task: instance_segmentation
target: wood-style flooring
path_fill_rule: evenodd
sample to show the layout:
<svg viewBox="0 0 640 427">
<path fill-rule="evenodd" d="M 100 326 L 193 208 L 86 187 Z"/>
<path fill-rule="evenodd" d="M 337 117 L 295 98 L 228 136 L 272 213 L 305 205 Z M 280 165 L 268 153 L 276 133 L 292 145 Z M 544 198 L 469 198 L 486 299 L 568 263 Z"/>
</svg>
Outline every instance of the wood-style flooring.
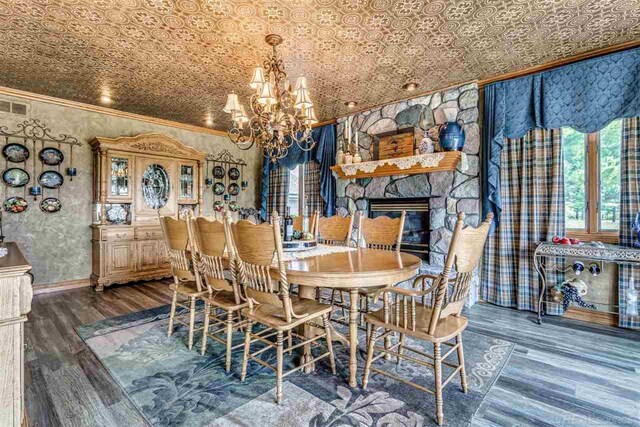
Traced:
<svg viewBox="0 0 640 427">
<path fill-rule="evenodd" d="M 564 319 L 548 317 L 542 326 L 535 325 L 533 314 L 478 303 L 468 311 L 471 330 L 515 342 L 516 346 L 510 360 L 478 411 L 472 426 L 531 426 L 640 425 L 640 333 Z M 170 303 L 169 281 L 141 283 L 107 288 L 104 293 L 96 293 L 90 288 L 36 295 L 25 327 L 26 355 L 25 377 L 27 410 L 30 426 L 138 426 L 147 424 L 100 363 L 75 332 L 74 326 Z"/>
</svg>

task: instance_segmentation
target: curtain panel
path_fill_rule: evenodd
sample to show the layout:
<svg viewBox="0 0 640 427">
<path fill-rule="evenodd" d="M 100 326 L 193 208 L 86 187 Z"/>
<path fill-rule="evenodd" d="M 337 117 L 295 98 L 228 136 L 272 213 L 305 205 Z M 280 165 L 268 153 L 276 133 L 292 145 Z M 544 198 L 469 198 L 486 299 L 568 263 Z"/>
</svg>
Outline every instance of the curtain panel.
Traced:
<svg viewBox="0 0 640 427">
<path fill-rule="evenodd" d="M 312 137 L 316 144 L 312 150 L 306 151 L 300 149 L 295 142 L 290 146 L 287 156 L 273 163 L 266 158 L 263 160 L 262 177 L 261 206 L 261 218 L 266 221 L 270 214 L 268 210 L 268 206 L 270 183 L 269 183 L 271 171 L 283 167 L 287 169 L 292 169 L 301 164 L 305 164 L 311 161 L 317 162 L 319 166 L 320 180 L 320 195 L 324 203 L 323 215 L 332 216 L 335 212 L 336 188 L 336 182 L 334 177 L 330 168 L 335 165 L 336 147 L 335 125 L 327 125 L 312 129 Z"/>
<path fill-rule="evenodd" d="M 633 246 L 636 237 L 632 231 L 632 225 L 637 215 L 640 211 L 640 118 L 636 117 L 623 120 L 621 156 L 621 192 L 620 209 L 621 213 L 620 220 L 620 245 L 627 246 Z M 618 284 L 619 306 L 619 326 L 627 328 L 640 329 L 640 318 L 627 315 L 628 310 L 627 299 L 627 293 L 630 288 L 632 278 L 637 289 L 640 284 L 640 267 L 625 265 L 620 265 L 618 270 L 619 280 Z"/>
<path fill-rule="evenodd" d="M 554 129 L 569 126 L 581 132 L 588 133 L 598 131 L 615 119 L 640 116 L 640 48 L 629 50 L 583 61 L 540 73 L 511 80 L 498 82 L 485 86 L 484 91 L 482 175 L 483 179 L 483 216 L 492 211 L 495 217 L 493 230 L 500 223 L 503 204 L 501 197 L 501 155 L 504 145 L 505 138 L 515 139 L 522 138 L 525 133 L 535 128 Z"/>
<path fill-rule="evenodd" d="M 304 180 L 305 210 L 310 217 L 315 211 L 324 212 L 324 202 L 321 196 L 321 182 L 320 166 L 318 162 L 313 161 L 304 164 Z"/>
<path fill-rule="evenodd" d="M 541 285 L 540 280 L 532 262 L 537 242 L 551 240 L 554 235 L 565 235 L 563 164 L 560 130 L 546 130 L 536 129 L 528 132 L 524 137 L 517 139 L 508 139 L 501 154 L 502 167 L 500 171 L 502 182 L 506 184 L 501 189 L 503 203 L 502 220 L 499 228 L 488 239 L 483 259 L 483 269 L 481 290 L 483 299 L 498 305 L 533 311 L 537 310 L 537 302 Z M 561 314 L 561 307 L 555 304 L 547 304 L 546 312 L 552 314 Z M 557 283 L 561 276 L 550 272 L 547 283 Z"/>
<path fill-rule="evenodd" d="M 263 218 L 266 221 L 270 221 L 273 210 L 277 211 L 279 216 L 284 216 L 288 202 L 289 180 L 289 170 L 285 167 L 278 167 L 269 171 L 268 208 L 267 216 Z"/>
</svg>

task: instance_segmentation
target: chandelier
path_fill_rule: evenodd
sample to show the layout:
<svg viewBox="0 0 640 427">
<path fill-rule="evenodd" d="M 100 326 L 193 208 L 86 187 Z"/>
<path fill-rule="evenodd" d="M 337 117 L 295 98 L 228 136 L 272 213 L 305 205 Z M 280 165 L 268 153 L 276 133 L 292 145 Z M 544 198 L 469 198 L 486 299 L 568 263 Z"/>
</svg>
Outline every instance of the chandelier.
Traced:
<svg viewBox="0 0 640 427">
<path fill-rule="evenodd" d="M 290 147 L 295 143 L 303 151 L 310 151 L 316 145 L 311 136 L 311 127 L 317 120 L 309 94 L 306 77 L 298 77 L 293 89 L 285 73 L 283 61 L 275 48 L 284 41 L 279 35 L 271 34 L 266 36 L 265 41 L 274 49 L 264 62 L 262 67 L 255 68 L 249 85 L 254 91 L 249 100 L 252 117 L 248 117 L 244 107 L 239 101 L 236 93 L 229 94 L 223 111 L 230 114 L 232 125 L 228 131 L 229 139 L 242 149 L 247 150 L 255 144 L 263 150 L 265 156 L 273 162 L 286 156 Z"/>
</svg>

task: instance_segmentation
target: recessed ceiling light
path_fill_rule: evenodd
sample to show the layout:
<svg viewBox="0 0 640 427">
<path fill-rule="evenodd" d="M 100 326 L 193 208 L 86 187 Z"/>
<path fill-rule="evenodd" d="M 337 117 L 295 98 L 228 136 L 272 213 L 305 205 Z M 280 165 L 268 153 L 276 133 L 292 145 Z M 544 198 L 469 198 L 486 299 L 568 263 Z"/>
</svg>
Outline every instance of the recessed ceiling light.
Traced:
<svg viewBox="0 0 640 427">
<path fill-rule="evenodd" d="M 112 98 L 107 94 L 102 94 L 100 98 L 100 102 L 105 105 L 110 105 L 112 102 Z"/>
<path fill-rule="evenodd" d="M 419 85 L 420 84 L 413 82 L 411 82 L 404 85 L 403 84 L 403 89 L 407 91 L 413 91 L 417 89 Z"/>
<path fill-rule="evenodd" d="M 350 102 L 345 102 L 345 104 L 348 108 L 352 109 L 356 107 L 357 103 L 354 101 L 348 101 Z"/>
<path fill-rule="evenodd" d="M 211 117 L 207 117 L 205 120 L 205 125 L 210 127 L 213 126 L 214 123 L 212 118 Z"/>
</svg>

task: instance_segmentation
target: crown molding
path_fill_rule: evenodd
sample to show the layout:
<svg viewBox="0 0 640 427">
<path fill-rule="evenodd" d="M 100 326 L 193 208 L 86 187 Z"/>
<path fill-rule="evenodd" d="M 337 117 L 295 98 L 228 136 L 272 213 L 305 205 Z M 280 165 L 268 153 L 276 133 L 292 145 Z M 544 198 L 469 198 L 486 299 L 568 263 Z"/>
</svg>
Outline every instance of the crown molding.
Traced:
<svg viewBox="0 0 640 427">
<path fill-rule="evenodd" d="M 123 111 L 101 106 L 83 103 L 25 91 L 0 86 L 0 95 L 5 95 L 57 105 L 72 108 L 134 120 L 196 132 L 227 137 L 227 132 L 219 130 L 162 119 Z"/>
</svg>

